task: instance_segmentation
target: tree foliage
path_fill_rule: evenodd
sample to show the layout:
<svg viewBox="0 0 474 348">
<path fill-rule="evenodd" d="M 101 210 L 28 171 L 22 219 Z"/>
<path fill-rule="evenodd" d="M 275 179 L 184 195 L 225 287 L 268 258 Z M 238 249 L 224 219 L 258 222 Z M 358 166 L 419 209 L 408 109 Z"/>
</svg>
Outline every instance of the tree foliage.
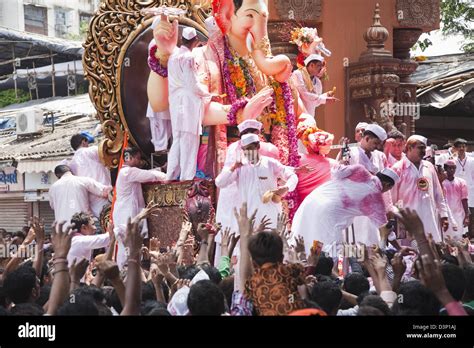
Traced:
<svg viewBox="0 0 474 348">
<path fill-rule="evenodd" d="M 457 35 L 462 35 L 464 38 L 464 42 L 460 48 L 465 52 L 474 52 L 474 0 L 441 0 L 440 4 L 441 20 L 441 32 L 444 36 Z M 429 38 L 425 38 L 424 40 L 419 40 L 412 49 L 417 49 L 418 47 L 423 51 L 433 44 Z"/>
<path fill-rule="evenodd" d="M 442 33 L 447 36 L 448 35 L 459 34 L 465 37 L 465 41 L 461 49 L 466 52 L 474 52 L 474 2 L 471 0 L 441 0 L 441 11 Z"/>
</svg>

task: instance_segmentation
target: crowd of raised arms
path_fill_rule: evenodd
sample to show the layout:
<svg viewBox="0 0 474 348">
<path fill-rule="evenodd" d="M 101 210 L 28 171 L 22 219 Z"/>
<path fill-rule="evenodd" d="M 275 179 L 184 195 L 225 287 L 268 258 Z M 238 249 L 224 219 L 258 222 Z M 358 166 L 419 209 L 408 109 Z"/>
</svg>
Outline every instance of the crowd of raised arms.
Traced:
<svg viewBox="0 0 474 348">
<path fill-rule="evenodd" d="M 418 250 L 404 246 L 397 251 L 383 250 L 374 246 L 357 245 L 357 257 L 349 258 L 350 270 L 342 278 L 338 264 L 333 259 L 313 248 L 306 254 L 303 240 L 299 237 L 295 246 L 289 246 L 286 215 L 280 215 L 276 229 L 268 229 L 268 220 L 255 221 L 256 212 L 247 211 L 247 203 L 239 209 L 235 211 L 240 236 L 236 237 L 230 230 L 222 231 L 222 246 L 217 267 L 212 266 L 211 260 L 215 233 L 221 227 L 199 224 L 196 237 L 191 234 L 191 223 L 185 222 L 179 234 L 179 239 L 174 247 L 163 249 L 157 239 L 151 239 L 145 247 L 139 226 L 152 210 L 149 206 L 138 217 L 128 220 L 123 243 L 126 247 L 127 265 L 121 272 L 112 258 L 114 239 L 113 226 L 108 226 L 109 248 L 105 253 L 96 255 L 90 265 L 86 258 L 68 265 L 68 256 L 75 235 L 94 226 L 90 215 L 79 213 L 74 215 L 71 222 L 54 223 L 52 234 L 46 237 L 44 227 L 37 217 L 33 219 L 26 236 L 15 235 L 11 240 L 2 232 L 1 247 L 12 252 L 9 258 L 2 259 L 3 272 L 1 276 L 0 299 L 0 315 L 214 315 L 250 316 L 255 315 L 380 315 L 464 315 L 473 313 L 474 289 L 474 269 L 467 239 L 456 242 L 450 239 L 438 244 L 425 231 L 416 212 L 402 209 L 400 219 L 418 245 Z M 236 266 L 231 259 L 236 243 L 240 243 L 239 273 L 235 272 Z"/>
</svg>

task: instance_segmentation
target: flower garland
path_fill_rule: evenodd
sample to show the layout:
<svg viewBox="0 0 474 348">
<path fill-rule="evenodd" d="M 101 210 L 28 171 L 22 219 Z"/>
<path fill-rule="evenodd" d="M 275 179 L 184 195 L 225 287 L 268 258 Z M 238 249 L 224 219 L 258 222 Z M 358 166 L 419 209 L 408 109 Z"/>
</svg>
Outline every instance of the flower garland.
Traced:
<svg viewBox="0 0 474 348">
<path fill-rule="evenodd" d="M 224 40 L 224 57 L 223 72 L 226 91 L 230 101 L 233 105 L 240 98 L 253 96 L 256 92 L 255 85 L 250 73 L 248 65 L 242 57 L 234 56 L 231 52 L 227 37 Z"/>
<path fill-rule="evenodd" d="M 289 152 L 288 165 L 295 167 L 299 166 L 298 144 L 297 142 L 298 140 L 296 134 L 296 116 L 294 112 L 294 101 L 291 89 L 288 83 L 285 82 L 280 84 L 282 89 L 284 101 L 284 106 L 286 113 L 286 124 L 288 131 L 289 148 Z"/>
<path fill-rule="evenodd" d="M 156 58 L 157 46 L 158 45 L 153 45 L 150 50 L 148 60 L 148 64 L 150 69 L 161 77 L 166 78 L 168 77 L 168 69 L 161 64 L 160 60 Z"/>
<path fill-rule="evenodd" d="M 227 116 L 228 121 L 230 125 L 236 125 L 238 124 L 237 115 L 240 110 L 246 108 L 244 107 L 248 104 L 248 100 L 244 99 L 240 99 L 232 104 L 232 106 Z"/>
</svg>

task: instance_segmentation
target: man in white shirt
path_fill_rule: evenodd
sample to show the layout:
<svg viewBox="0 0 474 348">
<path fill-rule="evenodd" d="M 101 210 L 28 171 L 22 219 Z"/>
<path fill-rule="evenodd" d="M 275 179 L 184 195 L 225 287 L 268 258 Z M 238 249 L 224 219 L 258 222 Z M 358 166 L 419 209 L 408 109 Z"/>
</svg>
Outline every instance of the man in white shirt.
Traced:
<svg viewBox="0 0 474 348">
<path fill-rule="evenodd" d="M 216 187 L 223 188 L 235 183 L 236 181 L 241 203 L 246 202 L 248 205 L 248 211 L 252 213 L 257 210 L 256 221 L 260 221 L 265 215 L 270 221 L 271 227 L 275 228 L 277 224 L 277 217 L 282 211 L 281 199 L 287 192 L 291 192 L 296 188 L 298 180 L 297 176 L 292 169 L 281 164 L 279 161 L 269 157 L 260 155 L 259 151 L 260 147 L 260 143 L 258 135 L 254 134 L 247 134 L 241 137 L 240 143 L 244 154 L 244 158 L 237 158 L 235 163 L 230 167 L 225 167 L 216 179 Z M 279 178 L 287 183 L 279 187 L 278 182 Z"/>
<path fill-rule="evenodd" d="M 169 100 L 171 121 L 173 138 L 173 142 L 168 156 L 167 175 L 167 180 L 190 180 L 194 179 L 196 172 L 200 138 L 202 131 L 202 120 L 204 113 L 204 105 L 206 100 L 210 100 L 211 96 L 206 91 L 206 87 L 199 82 L 197 78 L 197 66 L 192 51 L 200 42 L 197 36 L 197 31 L 193 28 L 188 27 L 183 30 L 183 42 L 180 48 L 175 51 L 169 59 L 168 68 Z"/>
<path fill-rule="evenodd" d="M 126 226 L 128 218 L 134 218 L 145 206 L 142 188 L 142 183 L 161 181 L 166 180 L 166 175 L 158 170 L 145 170 L 139 169 L 142 164 L 141 152 L 136 148 L 127 148 L 124 152 L 124 166 L 120 169 L 116 183 L 116 198 L 113 213 L 114 232 L 117 238 L 118 243 L 117 260 L 117 264 L 121 270 L 125 264 L 127 257 L 123 243 L 123 239 L 125 236 Z M 142 234 L 147 234 L 148 230 L 147 225 L 145 220 L 142 229 Z"/>
<path fill-rule="evenodd" d="M 471 237 L 474 237 L 474 220 L 473 216 L 474 212 L 474 158 L 466 155 L 467 142 L 465 139 L 459 138 L 454 141 L 454 149 L 455 155 L 452 157 L 456 164 L 456 171 L 455 176 L 465 180 L 467 184 L 468 190 L 468 202 L 470 213 L 469 233 Z"/>
<path fill-rule="evenodd" d="M 95 234 L 97 229 L 94 224 L 94 220 L 88 213 L 75 213 L 71 219 L 71 224 L 74 224 L 74 228 L 77 232 L 74 233 L 71 243 L 71 247 L 67 256 L 69 267 L 76 259 L 76 264 L 84 259 L 91 261 L 92 254 L 93 250 L 103 248 L 109 246 L 112 231 L 97 235 Z"/>
<path fill-rule="evenodd" d="M 75 153 L 72 159 L 68 164 L 73 174 L 80 177 L 88 177 L 106 186 L 111 186 L 111 181 L 110 172 L 100 160 L 98 146 L 90 146 L 87 137 L 81 134 L 77 134 L 71 137 L 71 147 L 74 149 Z M 99 217 L 104 205 L 108 202 L 107 198 L 90 195 L 89 198 L 93 215 Z"/>
<path fill-rule="evenodd" d="M 417 211 L 424 226 L 426 233 L 431 233 L 436 242 L 442 242 L 442 234 L 441 230 L 446 231 L 449 227 L 447 206 L 446 206 L 442 188 L 438 178 L 437 172 L 432 163 L 424 160 L 427 144 L 427 139 L 419 135 L 414 135 L 407 139 L 406 152 L 406 157 L 392 166 L 392 169 L 399 175 L 400 180 L 391 191 L 393 202 L 404 207 Z M 438 222 L 438 213 L 442 220 Z"/>
<path fill-rule="evenodd" d="M 365 128 L 362 139 L 359 141 L 359 146 L 350 148 L 350 154 L 349 165 L 359 164 L 365 167 L 370 173 L 374 175 L 387 167 L 387 160 L 384 153 L 377 150 L 383 143 L 387 137 L 386 131 L 378 125 L 374 124 L 368 124 Z M 357 242 L 363 243 L 367 245 L 378 244 L 380 240 L 379 227 L 375 224 L 366 216 L 355 216 L 353 225 L 354 231 L 354 236 Z M 383 195 L 387 204 L 386 211 L 390 210 L 391 202 L 390 193 L 386 191 Z"/>
<path fill-rule="evenodd" d="M 64 221 L 69 222 L 74 214 L 80 212 L 93 213 L 90 205 L 89 196 L 92 195 L 99 197 L 106 198 L 112 190 L 112 186 L 106 186 L 88 177 L 81 177 L 73 175 L 69 167 L 64 165 L 60 165 L 55 168 L 55 175 L 60 179 L 53 184 L 49 190 L 49 199 L 50 205 L 55 213 L 55 220 L 59 222 Z"/>
<path fill-rule="evenodd" d="M 468 187 L 466 181 L 463 179 L 455 176 L 457 166 L 455 160 L 448 160 L 444 165 L 447 177 L 442 183 L 448 206 L 452 215 L 452 222 L 445 234 L 450 236 L 454 239 L 458 240 L 462 238 L 464 227 L 468 227 L 469 223 L 469 216 L 470 214 L 468 206 Z"/>
<path fill-rule="evenodd" d="M 297 89 L 308 114 L 315 117 L 315 109 L 319 106 L 323 104 L 335 102 L 337 99 L 333 97 L 332 91 L 326 93 L 322 93 L 322 84 L 320 78 L 324 75 L 325 69 L 323 65 L 324 63 L 324 58 L 320 55 L 316 54 L 312 54 L 305 59 L 305 67 L 294 71 L 292 75 L 292 79 Z"/>
<path fill-rule="evenodd" d="M 356 217 L 365 217 L 370 220 L 373 225 L 377 227 L 377 235 L 379 228 L 385 225 L 388 221 L 386 213 L 385 204 L 382 193 L 389 191 L 399 179 L 397 174 L 392 170 L 387 168 L 373 176 L 362 165 L 352 165 L 348 166 L 338 166 L 334 168 L 332 179 L 317 188 L 307 196 L 298 209 L 293 220 L 292 231 L 292 237 L 304 236 L 305 248 L 308 254 L 315 239 L 325 244 L 322 251 L 329 252 L 334 257 L 338 255 L 334 247 L 344 242 L 344 229 L 348 228 Z M 356 231 L 356 240 L 360 239 L 357 233 L 364 231 Z"/>
</svg>

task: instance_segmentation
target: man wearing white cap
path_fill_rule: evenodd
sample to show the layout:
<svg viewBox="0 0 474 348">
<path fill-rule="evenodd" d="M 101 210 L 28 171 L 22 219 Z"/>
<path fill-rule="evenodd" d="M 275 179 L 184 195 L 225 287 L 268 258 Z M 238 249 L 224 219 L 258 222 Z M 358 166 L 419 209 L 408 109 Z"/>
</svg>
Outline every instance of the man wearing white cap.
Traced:
<svg viewBox="0 0 474 348">
<path fill-rule="evenodd" d="M 222 189 L 236 182 L 239 195 L 240 203 L 247 202 L 248 206 L 248 211 L 253 213 L 257 209 L 256 221 L 260 221 L 265 216 L 270 219 L 271 228 L 276 228 L 278 214 L 282 212 L 281 199 L 287 192 L 293 191 L 296 187 L 298 180 L 297 176 L 291 168 L 285 166 L 275 159 L 265 156 L 260 155 L 259 150 L 261 146 L 258 135 L 254 134 L 245 134 L 240 141 L 243 157 L 237 156 L 236 160 L 233 165 L 229 167 L 225 167 L 216 179 L 216 186 Z M 287 183 L 279 187 L 278 179 L 281 179 Z"/>
<path fill-rule="evenodd" d="M 302 203 L 298 209 L 293 220 L 292 231 L 292 238 L 300 236 L 304 237 L 306 253 L 310 252 L 313 241 L 318 240 L 324 244 L 323 251 L 328 252 L 334 257 L 338 255 L 335 246 L 344 243 L 344 235 L 343 230 L 349 227 L 356 217 L 367 217 L 378 229 L 388 223 L 383 193 L 389 191 L 399 179 L 397 174 L 389 168 L 385 169 L 374 176 L 361 165 L 351 165 L 349 166 L 338 166 L 333 172 L 332 179 L 314 190 Z M 356 239 L 360 240 L 358 235 L 356 230 Z"/>
<path fill-rule="evenodd" d="M 316 54 L 312 54 L 305 59 L 305 67 L 304 67 L 293 72 L 292 79 L 301 97 L 303 103 L 306 109 L 307 113 L 314 117 L 315 115 L 315 109 L 322 104 L 324 104 L 336 101 L 336 99 L 332 95 L 332 91 L 322 94 L 322 84 L 320 79 L 324 74 L 325 70 L 324 63 L 324 58 L 320 55 Z"/>
<path fill-rule="evenodd" d="M 368 125 L 368 123 L 364 122 L 360 122 L 356 125 L 355 132 L 355 141 L 359 143 L 361 141 L 363 137 L 363 133 L 364 133 L 366 128 Z"/>
<path fill-rule="evenodd" d="M 200 139 L 202 132 L 202 120 L 204 113 L 204 107 L 206 103 L 210 101 L 211 96 L 206 92 L 206 88 L 197 80 L 197 66 L 192 51 L 199 43 L 196 30 L 190 27 L 186 27 L 183 31 L 182 36 L 182 44 L 169 59 L 168 66 L 169 101 L 173 140 L 172 146 L 168 157 L 167 180 L 191 180 L 195 177 L 196 171 Z"/>
<path fill-rule="evenodd" d="M 384 153 L 377 150 L 383 143 L 387 137 L 386 131 L 380 126 L 376 124 L 357 125 L 364 130 L 358 146 L 350 148 L 350 155 L 349 164 L 354 165 L 359 164 L 365 167 L 371 174 L 375 174 L 387 167 L 387 160 Z M 353 227 L 354 231 L 353 237 L 355 237 L 357 242 L 363 243 L 367 245 L 378 244 L 380 240 L 379 226 L 375 225 L 367 216 L 360 216 L 355 218 Z M 383 195 L 386 202 L 386 212 L 388 213 L 392 206 L 390 194 L 391 193 L 387 192 Z"/>
<path fill-rule="evenodd" d="M 441 217 L 441 222 L 442 228 L 445 232 L 449 226 L 448 219 L 448 213 L 443 194 L 442 188 L 438 178 L 436 170 L 432 163 L 423 160 L 426 150 L 427 142 L 427 138 L 419 135 L 414 135 L 407 139 L 406 152 L 406 156 L 400 161 L 394 164 L 391 168 L 399 174 L 400 180 L 391 191 L 392 195 L 392 199 L 397 205 L 416 210 L 424 226 L 425 231 L 432 234 L 436 242 L 442 241 L 442 235 L 438 218 L 438 213 Z"/>
<path fill-rule="evenodd" d="M 239 198 L 239 193 L 236 182 L 235 182 L 219 190 L 219 195 L 216 213 L 216 222 L 222 224 L 222 231 L 229 227 L 232 232 L 238 232 L 238 227 L 234 212 L 234 207 L 240 208 L 241 204 Z M 231 168 L 237 160 L 243 157 L 241 145 L 241 141 L 236 141 L 228 146 L 226 156 L 224 167 Z M 263 126 L 262 123 L 256 120 L 249 119 L 244 121 L 238 125 L 239 132 L 241 137 L 247 134 L 254 134 L 259 135 Z M 279 150 L 275 145 L 265 142 L 260 142 L 259 155 L 266 156 L 278 160 L 279 158 Z M 216 261 L 220 258 L 221 231 L 216 236 L 215 240 L 216 244 Z"/>
</svg>

